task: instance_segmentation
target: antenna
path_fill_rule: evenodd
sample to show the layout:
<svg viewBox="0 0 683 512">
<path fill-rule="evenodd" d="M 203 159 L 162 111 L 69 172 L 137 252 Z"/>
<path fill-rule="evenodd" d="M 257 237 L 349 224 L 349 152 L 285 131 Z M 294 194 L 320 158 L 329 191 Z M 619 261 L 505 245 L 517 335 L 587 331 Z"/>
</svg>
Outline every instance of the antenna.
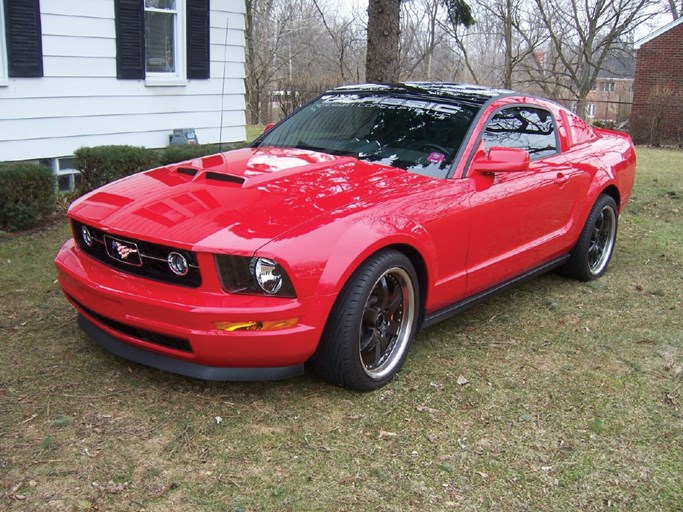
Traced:
<svg viewBox="0 0 683 512">
<path fill-rule="evenodd" d="M 219 137 L 219 152 L 222 153 L 223 152 L 222 143 L 223 143 L 222 136 L 223 128 L 224 108 L 225 86 L 227 59 L 228 34 L 229 30 L 229 16 L 226 12 L 226 24 L 225 29 L 224 48 L 223 71 L 222 75 L 221 98 L 220 118 Z"/>
</svg>

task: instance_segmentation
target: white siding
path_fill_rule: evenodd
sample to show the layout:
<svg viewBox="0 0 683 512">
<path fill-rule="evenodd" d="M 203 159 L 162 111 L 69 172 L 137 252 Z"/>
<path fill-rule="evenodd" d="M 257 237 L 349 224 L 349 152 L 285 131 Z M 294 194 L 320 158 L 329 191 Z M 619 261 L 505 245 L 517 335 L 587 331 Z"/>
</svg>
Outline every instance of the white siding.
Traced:
<svg viewBox="0 0 683 512">
<path fill-rule="evenodd" d="M 116 44 L 113 0 L 40 0 L 41 10 L 44 78 L 9 78 L 4 86 L 0 86 L 0 161 L 48 158 L 70 155 L 79 147 L 106 144 L 129 144 L 160 148 L 167 144 L 173 128 L 195 128 L 201 143 L 219 142 L 222 78 L 225 67 L 225 96 L 223 102 L 223 142 L 245 140 L 244 89 L 244 0 L 212 0 L 210 20 L 210 80 L 188 80 L 185 85 L 151 86 L 143 80 L 117 80 L 116 75 Z M 226 24 L 228 28 L 227 47 L 226 42 Z"/>
</svg>

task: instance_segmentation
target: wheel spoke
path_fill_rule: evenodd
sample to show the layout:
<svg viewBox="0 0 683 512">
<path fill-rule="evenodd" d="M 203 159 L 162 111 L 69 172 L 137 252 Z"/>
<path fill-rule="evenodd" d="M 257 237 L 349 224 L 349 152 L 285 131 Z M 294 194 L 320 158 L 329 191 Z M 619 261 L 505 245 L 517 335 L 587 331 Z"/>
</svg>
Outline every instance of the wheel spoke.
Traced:
<svg viewBox="0 0 683 512">
<path fill-rule="evenodd" d="M 398 335 L 400 331 L 402 324 L 401 320 L 395 320 L 390 322 L 387 331 L 387 333 L 393 337 Z"/>
<path fill-rule="evenodd" d="M 375 326 L 380 313 L 379 309 L 374 306 L 367 306 L 363 313 L 363 322 L 366 326 L 371 327 Z"/>
<path fill-rule="evenodd" d="M 378 282 L 379 287 L 378 294 L 378 306 L 380 310 L 385 310 L 389 301 L 389 288 L 386 275 L 381 278 L 379 284 Z"/>
<path fill-rule="evenodd" d="M 374 359 L 372 362 L 372 368 L 378 367 L 381 362 L 386 348 L 384 342 L 384 338 L 378 333 L 376 337 L 376 341 L 374 349 Z"/>
<path fill-rule="evenodd" d="M 367 351 L 370 347 L 375 337 L 376 331 L 374 328 L 368 328 L 362 335 L 360 341 L 360 347 L 361 353 Z"/>
<path fill-rule="evenodd" d="M 401 289 L 395 286 L 393 295 L 391 296 L 389 300 L 385 311 L 387 316 L 392 316 L 402 304 L 403 295 Z"/>
</svg>

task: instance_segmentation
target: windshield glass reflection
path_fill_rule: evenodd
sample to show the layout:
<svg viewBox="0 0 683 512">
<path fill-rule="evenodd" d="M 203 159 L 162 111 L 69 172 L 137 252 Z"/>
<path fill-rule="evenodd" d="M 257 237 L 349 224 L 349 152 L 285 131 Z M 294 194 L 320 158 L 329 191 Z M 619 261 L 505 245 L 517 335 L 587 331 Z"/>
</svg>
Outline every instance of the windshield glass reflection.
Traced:
<svg viewBox="0 0 683 512">
<path fill-rule="evenodd" d="M 304 149 L 336 155 L 352 156 L 361 160 L 397 167 L 415 173 L 436 177 L 446 177 L 478 108 L 470 105 L 381 94 L 348 94 L 330 93 L 323 96 L 268 132 L 256 143 L 256 147 L 283 147 Z"/>
</svg>

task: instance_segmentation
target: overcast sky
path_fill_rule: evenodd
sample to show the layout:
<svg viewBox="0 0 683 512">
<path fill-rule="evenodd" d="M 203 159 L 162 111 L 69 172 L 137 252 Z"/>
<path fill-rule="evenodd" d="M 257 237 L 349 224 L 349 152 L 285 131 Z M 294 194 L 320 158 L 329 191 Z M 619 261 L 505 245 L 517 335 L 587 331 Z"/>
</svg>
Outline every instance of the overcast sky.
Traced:
<svg viewBox="0 0 683 512">
<path fill-rule="evenodd" d="M 323 2 L 330 6 L 336 4 L 341 12 L 351 12 L 355 9 L 359 12 L 363 13 L 367 10 L 368 0 L 323 0 Z M 636 42 L 639 39 L 644 37 L 654 30 L 671 22 L 672 18 L 670 13 L 666 12 L 654 18 L 648 25 L 643 25 L 636 31 L 635 38 Z"/>
</svg>

